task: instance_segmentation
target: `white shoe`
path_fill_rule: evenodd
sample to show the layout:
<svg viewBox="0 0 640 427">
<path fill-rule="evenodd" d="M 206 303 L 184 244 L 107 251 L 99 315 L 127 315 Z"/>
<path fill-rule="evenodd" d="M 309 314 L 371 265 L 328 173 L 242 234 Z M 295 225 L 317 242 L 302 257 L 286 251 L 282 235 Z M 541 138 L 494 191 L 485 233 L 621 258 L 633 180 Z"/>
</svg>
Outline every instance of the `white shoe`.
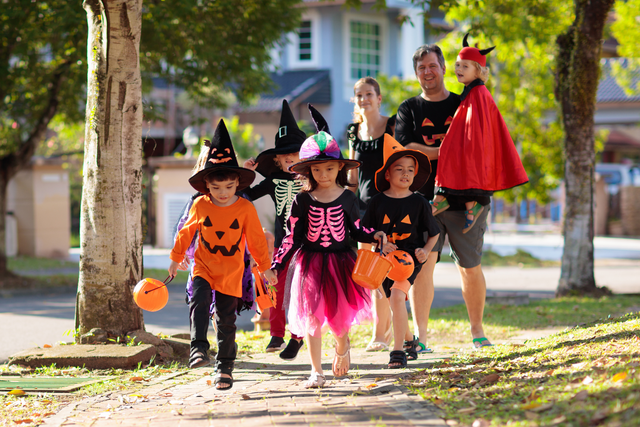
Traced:
<svg viewBox="0 0 640 427">
<path fill-rule="evenodd" d="M 325 376 L 316 372 L 312 372 L 312 373 L 308 379 L 304 384 L 305 389 L 316 388 L 322 388 L 324 385 L 326 381 Z"/>
</svg>

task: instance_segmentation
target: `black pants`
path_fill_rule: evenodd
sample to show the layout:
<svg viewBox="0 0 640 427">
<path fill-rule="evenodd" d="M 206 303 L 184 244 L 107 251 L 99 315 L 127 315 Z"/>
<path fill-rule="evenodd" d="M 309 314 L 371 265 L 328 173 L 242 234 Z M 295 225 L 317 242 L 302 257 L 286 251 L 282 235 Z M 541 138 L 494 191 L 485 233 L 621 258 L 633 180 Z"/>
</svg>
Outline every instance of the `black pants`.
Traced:
<svg viewBox="0 0 640 427">
<path fill-rule="evenodd" d="M 237 351 L 235 342 L 236 330 L 236 313 L 238 298 L 215 291 L 215 319 L 217 327 L 217 334 L 218 352 L 216 358 L 216 367 L 233 369 Z M 203 278 L 196 276 L 193 281 L 193 294 L 189 304 L 191 329 L 191 354 L 197 351 L 201 351 L 206 354 L 210 347 L 207 337 L 209 322 L 210 307 L 212 302 L 212 294 L 210 284 Z"/>
</svg>

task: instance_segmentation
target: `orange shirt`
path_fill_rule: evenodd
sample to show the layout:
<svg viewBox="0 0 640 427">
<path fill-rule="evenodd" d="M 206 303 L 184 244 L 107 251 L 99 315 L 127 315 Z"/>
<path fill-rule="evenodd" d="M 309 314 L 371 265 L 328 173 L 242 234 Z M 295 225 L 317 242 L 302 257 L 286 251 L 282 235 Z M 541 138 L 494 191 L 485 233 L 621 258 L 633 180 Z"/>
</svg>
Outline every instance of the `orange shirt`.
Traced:
<svg viewBox="0 0 640 427">
<path fill-rule="evenodd" d="M 187 221 L 178 233 L 170 258 L 177 263 L 182 261 L 196 231 L 198 231 L 198 246 L 195 252 L 195 262 L 193 274 L 207 280 L 211 288 L 224 294 L 237 297 L 242 297 L 242 280 L 244 265 L 245 241 L 251 254 L 262 272 L 270 268 L 270 260 L 266 238 L 263 231 L 255 208 L 252 203 L 241 197 L 230 206 L 220 207 L 211 202 L 209 194 L 197 198 L 191 207 Z"/>
</svg>

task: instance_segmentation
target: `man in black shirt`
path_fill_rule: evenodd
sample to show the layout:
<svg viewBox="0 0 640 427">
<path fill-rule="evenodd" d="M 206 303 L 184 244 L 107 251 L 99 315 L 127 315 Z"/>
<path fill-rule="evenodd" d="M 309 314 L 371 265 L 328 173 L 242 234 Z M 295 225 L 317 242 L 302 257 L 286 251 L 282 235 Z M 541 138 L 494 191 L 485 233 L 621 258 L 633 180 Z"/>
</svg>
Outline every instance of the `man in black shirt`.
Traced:
<svg viewBox="0 0 640 427">
<path fill-rule="evenodd" d="M 440 228 L 440 236 L 438 242 L 429 256 L 410 291 L 410 297 L 415 329 L 421 337 L 418 352 L 431 352 L 426 346 L 428 317 L 434 294 L 433 272 L 444 244 L 445 234 L 449 235 L 452 255 L 457 265 L 461 276 L 463 297 L 469 314 L 474 347 L 491 345 L 484 335 L 482 322 L 486 293 L 486 283 L 481 267 L 481 259 L 484 233 L 489 209 L 485 209 L 478 219 L 474 228 L 467 235 L 461 232 L 465 219 L 465 203 L 450 195 L 449 200 L 450 208 L 435 217 Z M 460 103 L 460 96 L 448 91 L 444 85 L 445 64 L 441 49 L 436 45 L 422 45 L 415 53 L 413 59 L 414 70 L 423 92 L 415 97 L 405 100 L 398 109 L 396 128 L 396 140 L 407 148 L 422 151 L 430 157 L 432 169 L 430 178 L 419 191 L 428 201 L 433 198 L 439 148 Z M 491 198 L 487 197 L 479 203 L 488 206 Z"/>
</svg>

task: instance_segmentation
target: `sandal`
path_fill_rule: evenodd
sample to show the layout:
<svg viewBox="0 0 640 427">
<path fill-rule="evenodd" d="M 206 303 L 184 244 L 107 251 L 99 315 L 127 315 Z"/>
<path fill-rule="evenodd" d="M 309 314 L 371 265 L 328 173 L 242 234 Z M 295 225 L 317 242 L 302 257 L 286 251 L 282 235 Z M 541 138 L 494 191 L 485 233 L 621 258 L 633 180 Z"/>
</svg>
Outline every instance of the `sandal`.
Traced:
<svg viewBox="0 0 640 427">
<path fill-rule="evenodd" d="M 428 347 L 426 347 L 426 345 L 419 341 L 419 338 L 417 338 L 418 343 L 417 346 L 417 352 L 418 354 L 427 353 L 432 353 L 435 351 L 434 350 Z"/>
<path fill-rule="evenodd" d="M 403 349 L 407 356 L 407 360 L 409 360 L 413 361 L 418 359 L 418 354 L 417 350 L 419 341 L 417 340 L 414 335 L 414 339 L 410 341 L 404 341 Z"/>
<path fill-rule="evenodd" d="M 435 216 L 444 211 L 448 209 L 450 206 L 446 198 L 439 202 L 433 201 L 435 200 L 430 200 L 429 202 L 436 210 L 432 212 L 432 215 Z"/>
<path fill-rule="evenodd" d="M 364 350 L 367 352 L 388 351 L 389 347 L 386 343 L 378 341 L 371 341 Z"/>
<path fill-rule="evenodd" d="M 405 352 L 401 350 L 395 350 L 390 352 L 390 359 L 388 365 L 388 369 L 401 369 L 407 367 L 407 356 Z"/>
<path fill-rule="evenodd" d="M 312 372 L 312 373 L 308 379 L 304 384 L 305 389 L 318 388 L 322 388 L 324 385 L 326 381 L 325 376 L 316 372 Z"/>
<path fill-rule="evenodd" d="M 474 338 L 472 341 L 474 347 L 478 349 L 484 347 L 489 347 L 494 345 L 485 337 L 481 337 L 479 338 Z"/>
<path fill-rule="evenodd" d="M 347 350 L 341 355 L 337 353 L 337 345 L 335 348 L 335 352 L 334 359 L 332 365 L 332 371 L 335 378 L 342 378 L 346 377 L 348 371 L 350 366 L 350 340 L 347 341 L 348 346 Z M 344 360 L 347 359 L 346 364 L 347 371 L 341 376 L 336 374 L 336 372 L 342 369 Z"/>
<path fill-rule="evenodd" d="M 207 353 L 200 350 L 196 350 L 190 357 L 189 366 L 190 369 L 200 368 L 201 367 L 207 366 L 210 364 L 210 360 L 206 354 Z"/>
<path fill-rule="evenodd" d="M 480 214 L 483 212 L 484 208 L 483 206 L 476 202 L 474 202 L 474 206 L 470 209 L 466 211 L 465 215 L 473 215 L 473 220 L 469 219 L 465 216 L 465 224 L 462 233 L 465 234 L 474 226 Z"/>
<path fill-rule="evenodd" d="M 216 375 L 214 380 L 214 384 L 217 390 L 224 391 L 229 390 L 233 387 L 232 367 L 218 367 L 217 371 L 217 375 Z M 228 384 L 228 387 L 221 387 L 220 384 Z M 230 375 L 228 377 L 223 377 L 222 374 Z"/>
</svg>

